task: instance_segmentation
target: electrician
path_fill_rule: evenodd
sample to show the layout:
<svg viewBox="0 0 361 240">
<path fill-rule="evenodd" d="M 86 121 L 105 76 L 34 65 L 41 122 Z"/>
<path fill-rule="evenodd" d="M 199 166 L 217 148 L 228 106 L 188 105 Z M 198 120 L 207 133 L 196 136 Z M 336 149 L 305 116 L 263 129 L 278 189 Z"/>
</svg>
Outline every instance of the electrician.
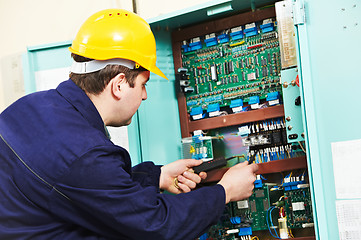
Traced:
<svg viewBox="0 0 361 240">
<path fill-rule="evenodd" d="M 62 83 L 55 89 L 31 94 L 20 99 L 4 110 L 0 118 L 0 239 L 97 239 L 180 240 L 194 239 L 206 231 L 208 227 L 216 223 L 223 211 L 226 203 L 246 198 L 251 195 L 257 166 L 253 164 L 241 163 L 231 168 L 216 185 L 193 190 L 200 181 L 206 177 L 206 173 L 195 174 L 191 169 L 202 162 L 192 159 L 179 160 L 164 166 L 157 166 L 150 162 L 144 162 L 132 168 L 129 154 L 124 148 L 114 145 L 109 139 L 105 126 L 123 126 L 128 125 L 142 101 L 147 98 L 146 85 L 151 72 L 166 78 L 156 65 L 156 49 L 155 40 L 149 25 L 136 14 L 121 9 L 107 9 L 92 15 L 81 27 L 70 48 L 74 62 L 71 68 L 70 79 Z M 166 190 L 175 194 L 162 194 L 160 190 Z"/>
</svg>

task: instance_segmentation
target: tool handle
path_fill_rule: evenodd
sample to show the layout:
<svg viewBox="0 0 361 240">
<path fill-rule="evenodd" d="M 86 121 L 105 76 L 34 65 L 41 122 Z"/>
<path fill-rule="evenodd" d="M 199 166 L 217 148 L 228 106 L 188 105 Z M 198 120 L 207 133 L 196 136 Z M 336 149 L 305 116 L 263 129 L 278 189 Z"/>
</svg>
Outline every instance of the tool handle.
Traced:
<svg viewBox="0 0 361 240">
<path fill-rule="evenodd" d="M 201 172 L 207 172 L 218 168 L 223 167 L 227 165 L 227 161 L 224 157 L 220 157 L 212 160 L 206 161 L 201 164 L 198 166 L 193 167 L 194 172 L 198 174 Z"/>
</svg>

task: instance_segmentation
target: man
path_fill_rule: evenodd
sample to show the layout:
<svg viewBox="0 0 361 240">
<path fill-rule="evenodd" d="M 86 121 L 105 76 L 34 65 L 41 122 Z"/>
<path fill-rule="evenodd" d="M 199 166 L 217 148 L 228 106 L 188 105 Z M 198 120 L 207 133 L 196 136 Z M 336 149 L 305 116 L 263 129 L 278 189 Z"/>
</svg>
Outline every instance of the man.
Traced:
<svg viewBox="0 0 361 240">
<path fill-rule="evenodd" d="M 29 95 L 15 102 L 0 115 L 0 239 L 93 239 L 182 240 L 193 239 L 199 236 L 219 218 L 223 211 L 225 203 L 246 198 L 251 195 L 257 169 L 256 165 L 239 164 L 231 168 L 215 186 L 205 187 L 192 191 L 200 181 L 206 177 L 206 173 L 196 174 L 192 172 L 192 167 L 199 165 L 200 161 L 190 159 L 180 160 L 161 167 L 149 162 L 142 163 L 132 168 L 129 154 L 124 148 L 114 145 L 109 139 L 105 126 L 121 126 L 130 124 L 132 117 L 143 100 L 147 98 L 146 85 L 151 71 L 163 77 L 163 73 L 156 67 L 155 40 L 148 24 L 138 16 L 130 12 L 117 9 L 98 11 L 83 24 L 70 48 L 74 61 L 70 75 L 70 80 L 61 83 L 56 89 Z M 163 194 L 159 190 L 166 190 L 177 195 Z"/>
</svg>

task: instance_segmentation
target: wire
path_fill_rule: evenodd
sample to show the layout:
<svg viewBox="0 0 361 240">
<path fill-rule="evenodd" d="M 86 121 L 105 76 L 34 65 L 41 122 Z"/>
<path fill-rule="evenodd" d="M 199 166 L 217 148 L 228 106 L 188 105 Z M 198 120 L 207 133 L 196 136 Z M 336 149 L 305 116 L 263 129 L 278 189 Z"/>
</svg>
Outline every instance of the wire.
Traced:
<svg viewBox="0 0 361 240">
<path fill-rule="evenodd" d="M 278 239 L 280 239 L 280 237 L 279 237 L 277 232 L 275 228 L 274 227 L 272 219 L 272 212 L 275 208 L 274 206 L 270 211 L 269 215 L 270 217 L 270 222 L 275 232 Z"/>
<path fill-rule="evenodd" d="M 270 207 L 267 211 L 267 215 L 268 215 L 268 211 L 269 212 L 269 216 L 267 216 L 266 217 L 266 218 L 268 229 L 271 235 L 275 238 L 281 239 L 280 238 L 278 235 L 277 231 L 274 229 L 275 232 L 277 236 L 274 235 L 271 230 L 269 220 L 271 223 L 273 228 L 274 226 L 272 222 L 272 214 L 271 214 L 273 209 L 275 209 L 275 207 Z"/>
<path fill-rule="evenodd" d="M 301 143 L 300 141 L 298 142 L 303 152 L 306 153 L 305 149 Z"/>
<path fill-rule="evenodd" d="M 258 240 L 260 239 L 256 236 L 254 236 L 250 239 L 253 240 Z"/>
<path fill-rule="evenodd" d="M 288 228 L 288 233 L 291 238 L 295 238 L 294 237 L 290 228 Z"/>
</svg>

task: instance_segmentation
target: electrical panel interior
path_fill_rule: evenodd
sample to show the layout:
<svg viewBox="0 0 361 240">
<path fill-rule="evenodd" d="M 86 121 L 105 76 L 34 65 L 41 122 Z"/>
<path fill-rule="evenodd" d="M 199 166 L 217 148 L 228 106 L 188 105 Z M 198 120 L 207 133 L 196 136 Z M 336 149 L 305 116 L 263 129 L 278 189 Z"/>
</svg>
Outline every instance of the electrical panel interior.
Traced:
<svg viewBox="0 0 361 240">
<path fill-rule="evenodd" d="M 199 240 L 209 240 L 286 239 L 290 238 L 315 239 L 313 211 L 307 172 L 306 151 L 304 142 L 298 138 L 290 137 L 290 123 L 284 112 L 284 102 L 295 102 L 283 95 L 283 86 L 280 79 L 283 68 L 281 58 L 281 47 L 275 5 L 259 8 L 256 12 L 245 12 L 193 26 L 188 26 L 184 29 L 178 29 L 172 36 L 173 53 L 175 68 L 178 103 L 181 122 L 183 157 L 209 161 L 220 157 L 228 159 L 226 167 L 214 172 L 204 185 L 213 184 L 220 179 L 219 173 L 240 162 L 247 161 L 259 164 L 261 170 L 256 181 L 253 195 L 248 199 L 227 204 L 220 221 L 201 236 Z"/>
<path fill-rule="evenodd" d="M 274 19 L 270 18 L 259 22 L 254 22 L 215 33 L 211 33 L 206 35 L 183 41 L 182 50 L 182 68 L 177 69 L 185 75 L 185 81 L 181 82 L 182 90 L 186 94 L 187 110 L 194 119 L 200 119 L 196 116 L 206 111 L 209 117 L 218 116 L 220 109 L 230 110 L 231 109 L 235 112 L 242 111 L 243 102 L 248 103 L 251 105 L 256 104 L 265 99 L 270 101 L 274 100 L 278 100 L 281 90 L 279 77 L 281 68 L 281 63 L 278 39 L 277 34 L 277 27 Z"/>
</svg>

